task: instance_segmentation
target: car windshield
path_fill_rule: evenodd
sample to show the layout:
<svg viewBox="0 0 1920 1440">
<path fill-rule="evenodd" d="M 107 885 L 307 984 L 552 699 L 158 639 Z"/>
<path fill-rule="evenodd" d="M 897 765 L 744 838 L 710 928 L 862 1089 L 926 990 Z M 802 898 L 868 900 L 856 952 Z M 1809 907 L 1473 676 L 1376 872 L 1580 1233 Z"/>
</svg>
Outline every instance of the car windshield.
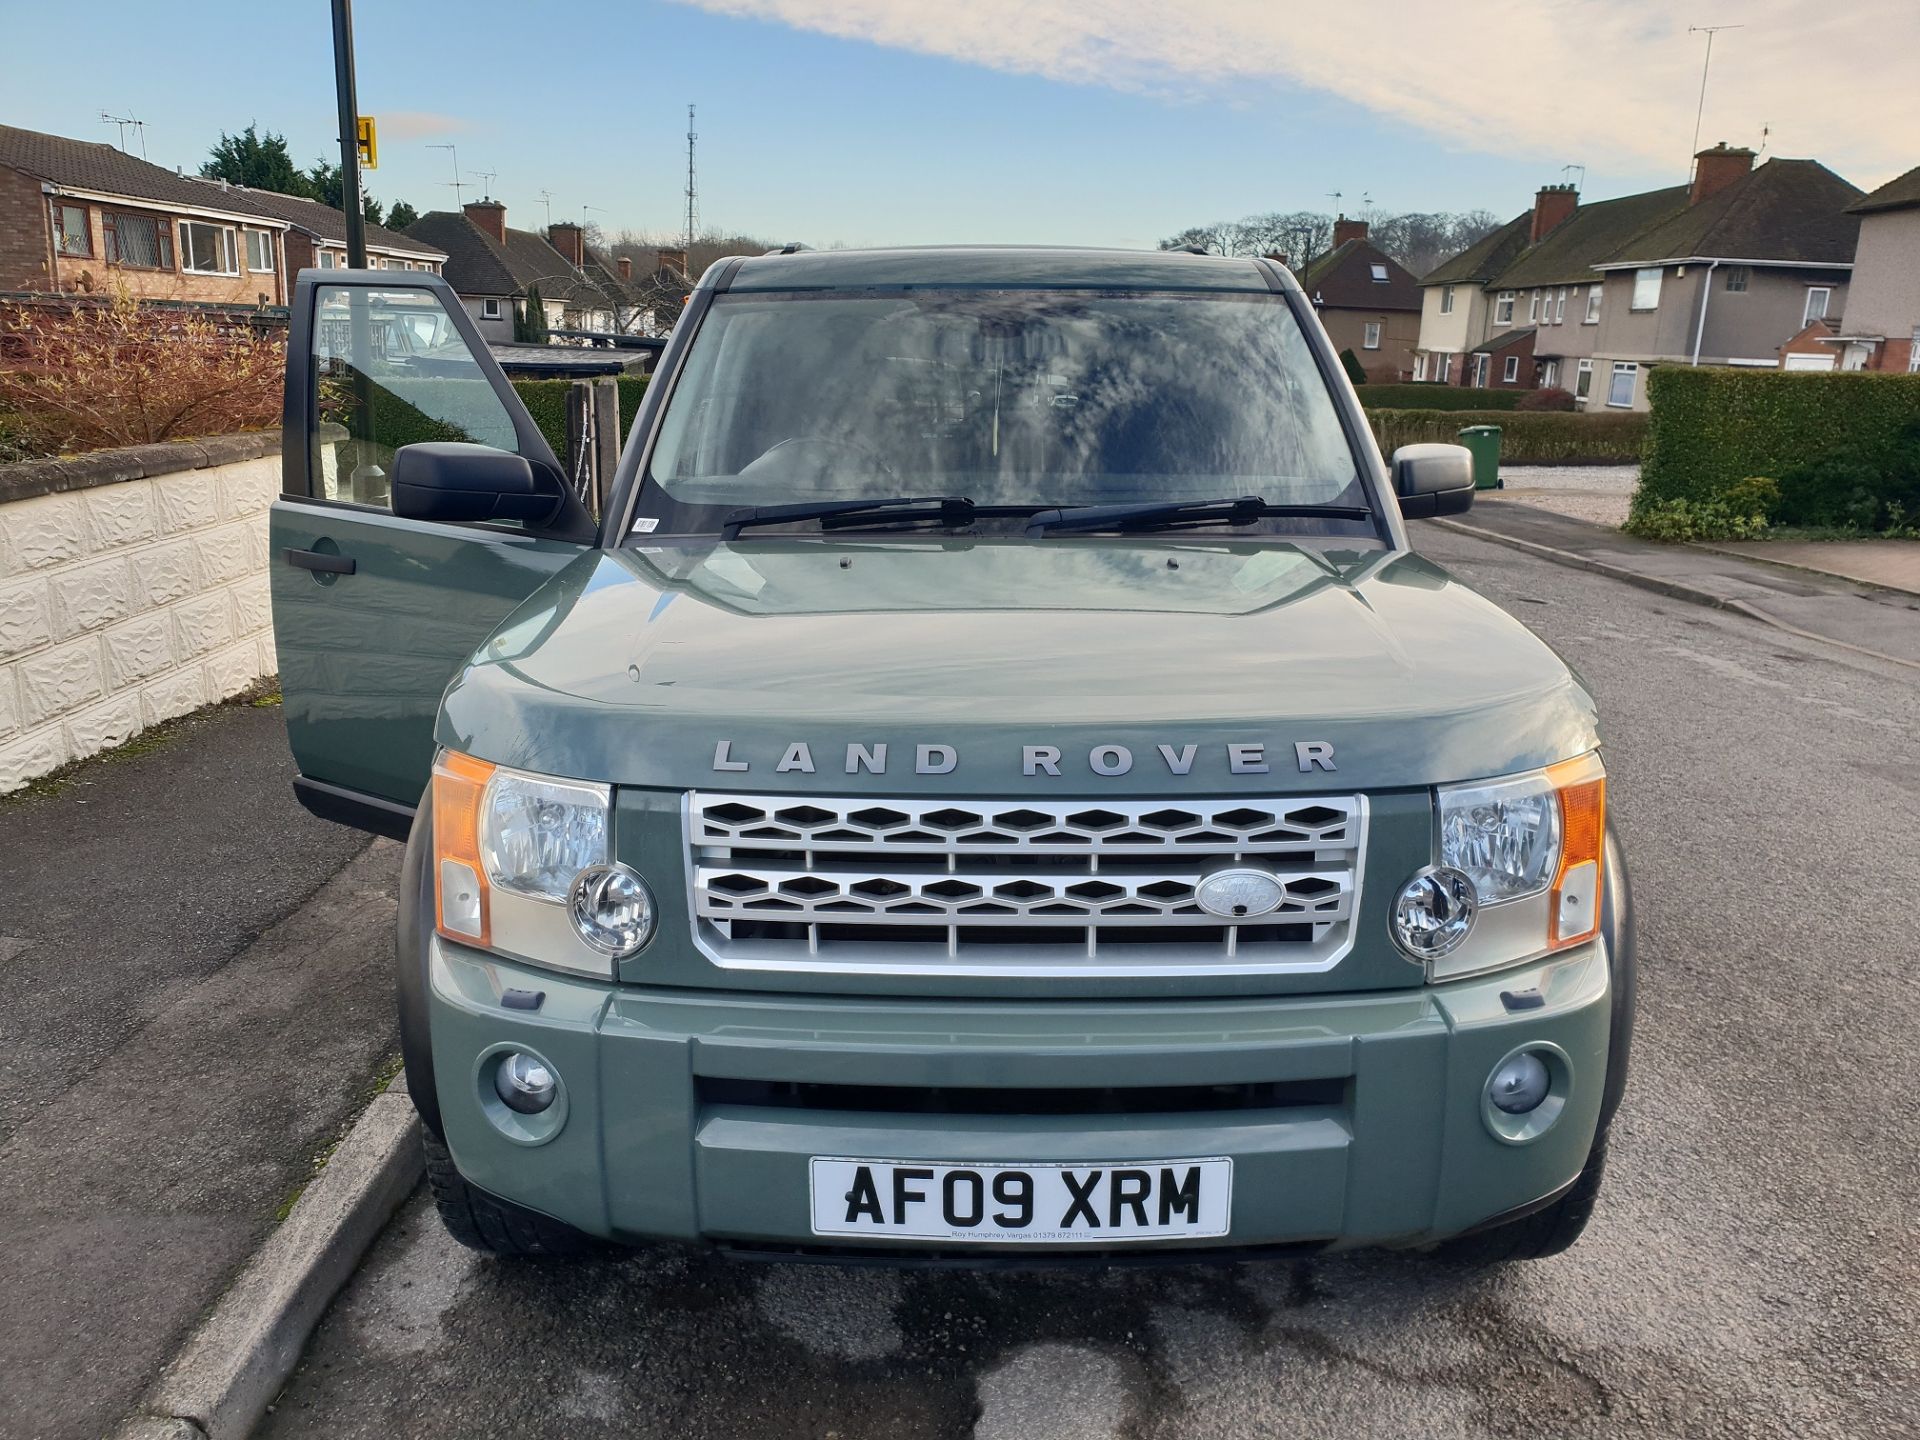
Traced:
<svg viewBox="0 0 1920 1440">
<path fill-rule="evenodd" d="M 1272 505 L 1365 507 L 1369 500 L 1325 382 L 1294 314 L 1279 295 L 922 290 L 891 293 L 734 294 L 715 298 L 673 389 L 640 498 L 639 532 L 711 534 L 751 507 L 923 496 L 965 497 L 979 512 L 965 526 L 982 532 L 1024 526 L 1009 510 L 1257 496 Z M 1373 534 L 1370 519 L 1289 515 L 1231 527 L 1238 533 Z M 939 509 L 881 508 L 833 521 L 834 530 L 940 526 Z M 819 530 L 818 518 L 793 518 L 772 529 Z"/>
</svg>

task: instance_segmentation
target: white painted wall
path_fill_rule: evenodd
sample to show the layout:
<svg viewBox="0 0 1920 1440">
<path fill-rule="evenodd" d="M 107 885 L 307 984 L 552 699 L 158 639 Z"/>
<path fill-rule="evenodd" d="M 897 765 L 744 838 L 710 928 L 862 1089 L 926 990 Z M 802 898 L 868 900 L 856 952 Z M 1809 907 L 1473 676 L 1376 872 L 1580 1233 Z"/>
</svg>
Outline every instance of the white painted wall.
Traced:
<svg viewBox="0 0 1920 1440">
<path fill-rule="evenodd" d="M 280 486 L 280 459 L 277 455 L 0 503 L 0 795 L 72 761 L 117 746 L 152 725 L 236 694 L 261 677 L 276 673 L 267 576 L 267 511 Z"/>
</svg>

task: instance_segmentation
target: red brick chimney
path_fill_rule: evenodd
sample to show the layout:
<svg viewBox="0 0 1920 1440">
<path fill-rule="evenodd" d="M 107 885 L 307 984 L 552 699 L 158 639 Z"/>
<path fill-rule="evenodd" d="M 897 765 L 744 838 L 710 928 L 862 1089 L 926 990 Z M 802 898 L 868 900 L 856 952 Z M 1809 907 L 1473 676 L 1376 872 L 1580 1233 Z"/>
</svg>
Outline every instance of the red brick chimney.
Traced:
<svg viewBox="0 0 1920 1440">
<path fill-rule="evenodd" d="M 1530 233 L 1530 244 L 1537 244 L 1573 214 L 1579 203 L 1579 192 L 1573 185 L 1560 184 L 1541 187 L 1537 193 Z"/>
<path fill-rule="evenodd" d="M 1689 204 L 1698 204 L 1751 173 L 1755 154 L 1753 150 L 1741 147 L 1729 148 L 1723 140 L 1711 148 L 1698 152 L 1695 157 L 1696 164 L 1689 199 Z"/>
<path fill-rule="evenodd" d="M 683 248 L 662 247 L 659 251 L 659 264 L 661 269 L 683 276 L 687 273 L 687 251 Z"/>
<path fill-rule="evenodd" d="M 625 255 L 617 257 L 617 265 L 620 278 L 623 282 L 630 281 L 632 277 L 632 259 Z"/>
<path fill-rule="evenodd" d="M 1369 233 L 1368 221 L 1349 219 L 1342 215 L 1336 219 L 1333 232 L 1333 248 L 1337 248 L 1349 240 L 1367 240 Z"/>
<path fill-rule="evenodd" d="M 501 244 L 505 244 L 505 220 L 506 208 L 504 203 L 489 199 L 476 202 L 469 202 L 463 206 L 465 216 L 480 229 Z"/>
<path fill-rule="evenodd" d="M 581 226 L 571 222 L 561 222 L 550 226 L 548 232 L 549 243 L 575 268 L 581 268 L 584 263 L 584 238 Z"/>
</svg>

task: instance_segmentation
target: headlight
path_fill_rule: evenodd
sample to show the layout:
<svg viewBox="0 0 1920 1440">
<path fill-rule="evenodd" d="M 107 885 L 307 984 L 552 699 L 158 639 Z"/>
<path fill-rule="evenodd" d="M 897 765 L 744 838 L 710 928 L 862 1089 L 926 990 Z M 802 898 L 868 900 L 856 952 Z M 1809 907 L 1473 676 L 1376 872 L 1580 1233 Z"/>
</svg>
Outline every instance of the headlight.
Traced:
<svg viewBox="0 0 1920 1440">
<path fill-rule="evenodd" d="M 604 862 L 607 854 L 608 788 L 497 770 L 487 789 L 482 819 L 481 848 L 489 882 L 495 889 L 557 902 L 565 900 L 575 876 L 586 867 Z"/>
<path fill-rule="evenodd" d="M 1605 771 L 1596 753 L 1541 770 L 1499 780 L 1439 787 L 1439 866 L 1466 876 L 1479 906 L 1470 929 L 1444 956 L 1429 955 L 1429 974 L 1437 979 L 1514 964 L 1592 938 L 1599 926 L 1605 827 Z"/>
<path fill-rule="evenodd" d="M 558 968 L 610 976 L 613 958 L 636 951 L 651 938 L 653 911 L 650 895 L 643 907 L 629 906 L 620 947 L 589 943 L 569 912 L 576 881 L 584 872 L 605 870 L 610 858 L 610 786 L 516 772 L 452 751 L 442 751 L 433 769 L 437 929 L 447 938 Z M 645 924 L 635 923 L 643 909 Z"/>
</svg>

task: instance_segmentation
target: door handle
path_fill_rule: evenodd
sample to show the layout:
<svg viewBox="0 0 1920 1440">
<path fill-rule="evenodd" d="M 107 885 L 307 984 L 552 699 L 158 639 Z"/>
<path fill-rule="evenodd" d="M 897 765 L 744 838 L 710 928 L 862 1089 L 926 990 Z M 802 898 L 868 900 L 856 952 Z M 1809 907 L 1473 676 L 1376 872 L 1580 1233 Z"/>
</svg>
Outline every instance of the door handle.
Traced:
<svg viewBox="0 0 1920 1440">
<path fill-rule="evenodd" d="M 288 548 L 284 553 L 284 558 L 290 565 L 310 571 L 320 573 L 351 575 L 356 572 L 356 562 L 352 557 L 314 550 Z"/>
</svg>

